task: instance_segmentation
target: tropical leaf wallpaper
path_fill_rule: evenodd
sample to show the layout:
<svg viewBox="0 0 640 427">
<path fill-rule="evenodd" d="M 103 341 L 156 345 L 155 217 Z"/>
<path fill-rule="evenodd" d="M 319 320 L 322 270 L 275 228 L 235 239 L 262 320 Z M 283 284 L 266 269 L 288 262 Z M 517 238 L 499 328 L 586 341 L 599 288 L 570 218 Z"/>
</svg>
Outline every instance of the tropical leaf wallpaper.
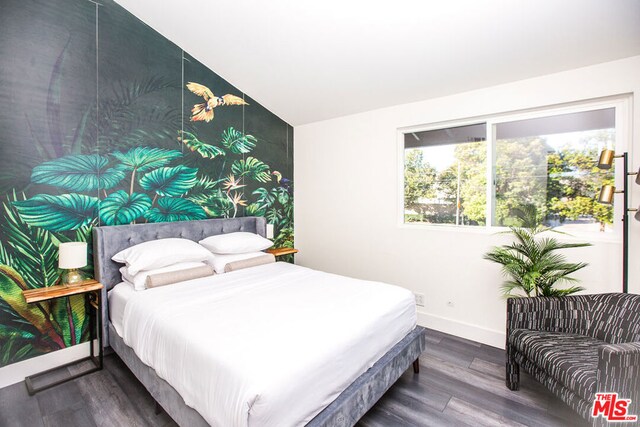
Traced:
<svg viewBox="0 0 640 427">
<path fill-rule="evenodd" d="M 0 367 L 82 342 L 88 335 L 88 319 L 82 297 L 27 305 L 20 292 L 25 289 L 55 285 L 59 275 L 57 264 L 59 243 L 70 241 L 90 241 L 93 226 L 235 217 L 249 215 L 265 216 L 276 229 L 275 245 L 293 246 L 293 128 L 112 1 L 66 0 L 26 0 L 0 3 L 0 157 Z"/>
</svg>

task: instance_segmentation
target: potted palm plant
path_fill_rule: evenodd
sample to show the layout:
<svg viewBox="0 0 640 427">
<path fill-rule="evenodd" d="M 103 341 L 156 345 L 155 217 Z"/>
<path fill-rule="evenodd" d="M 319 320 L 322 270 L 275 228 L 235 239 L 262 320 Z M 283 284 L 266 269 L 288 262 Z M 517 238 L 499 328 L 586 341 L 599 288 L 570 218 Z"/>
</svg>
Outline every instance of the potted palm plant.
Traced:
<svg viewBox="0 0 640 427">
<path fill-rule="evenodd" d="M 565 285 L 574 283 L 578 280 L 570 275 L 589 265 L 583 262 L 575 263 L 567 262 L 566 257 L 558 252 L 565 249 L 591 246 L 591 243 L 571 243 L 561 242 L 552 237 L 538 237 L 542 233 L 550 231 L 558 232 L 540 224 L 533 224 L 529 221 L 524 220 L 525 226 L 512 226 L 506 233 L 512 234 L 516 240 L 510 244 L 496 247 L 484 255 L 484 258 L 502 265 L 502 272 L 507 279 L 502 285 L 503 294 L 508 297 L 523 296 L 517 293 L 519 291 L 528 297 L 535 296 L 561 296 L 575 293 L 585 289 L 576 285 L 560 288 L 555 286 L 561 284 Z"/>
</svg>

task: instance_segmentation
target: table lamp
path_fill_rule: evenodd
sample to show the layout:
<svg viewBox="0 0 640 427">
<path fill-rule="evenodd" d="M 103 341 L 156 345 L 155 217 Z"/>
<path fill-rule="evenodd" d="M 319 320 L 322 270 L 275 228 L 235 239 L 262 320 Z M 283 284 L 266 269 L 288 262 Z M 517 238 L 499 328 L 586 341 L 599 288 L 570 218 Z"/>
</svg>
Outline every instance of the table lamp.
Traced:
<svg viewBox="0 0 640 427">
<path fill-rule="evenodd" d="M 87 266 L 87 242 L 66 242 L 59 245 L 59 261 L 58 265 L 59 269 L 63 270 L 61 273 L 59 283 L 65 286 L 73 286 L 81 284 L 85 279 L 84 273 L 78 269 Z"/>
</svg>

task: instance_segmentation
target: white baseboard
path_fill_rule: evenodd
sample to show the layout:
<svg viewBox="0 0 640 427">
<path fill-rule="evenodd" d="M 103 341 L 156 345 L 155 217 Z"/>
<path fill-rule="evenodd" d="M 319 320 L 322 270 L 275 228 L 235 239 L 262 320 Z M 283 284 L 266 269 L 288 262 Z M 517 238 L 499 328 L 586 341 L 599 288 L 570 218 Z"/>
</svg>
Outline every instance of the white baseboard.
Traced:
<svg viewBox="0 0 640 427">
<path fill-rule="evenodd" d="M 418 325 L 439 331 L 499 348 L 504 349 L 506 333 L 503 331 L 494 330 L 463 322 L 419 311 L 417 312 Z"/>
<path fill-rule="evenodd" d="M 32 358 L 5 366 L 0 369 L 0 388 L 5 387 L 23 381 L 25 377 L 81 359 L 88 356 L 90 351 L 90 346 L 88 341 L 80 344 Z"/>
</svg>

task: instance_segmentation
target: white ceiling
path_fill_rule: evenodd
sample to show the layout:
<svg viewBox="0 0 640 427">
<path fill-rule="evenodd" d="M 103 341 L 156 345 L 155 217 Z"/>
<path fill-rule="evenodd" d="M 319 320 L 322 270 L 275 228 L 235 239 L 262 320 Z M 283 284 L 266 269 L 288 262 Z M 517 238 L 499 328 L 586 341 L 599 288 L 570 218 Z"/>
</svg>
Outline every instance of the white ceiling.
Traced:
<svg viewBox="0 0 640 427">
<path fill-rule="evenodd" d="M 302 0 L 115 0 L 121 5 L 213 70 L 294 126 L 363 111 L 451 94 L 640 54 L 640 0 L 341 0 L 306 1 Z"/>
</svg>

